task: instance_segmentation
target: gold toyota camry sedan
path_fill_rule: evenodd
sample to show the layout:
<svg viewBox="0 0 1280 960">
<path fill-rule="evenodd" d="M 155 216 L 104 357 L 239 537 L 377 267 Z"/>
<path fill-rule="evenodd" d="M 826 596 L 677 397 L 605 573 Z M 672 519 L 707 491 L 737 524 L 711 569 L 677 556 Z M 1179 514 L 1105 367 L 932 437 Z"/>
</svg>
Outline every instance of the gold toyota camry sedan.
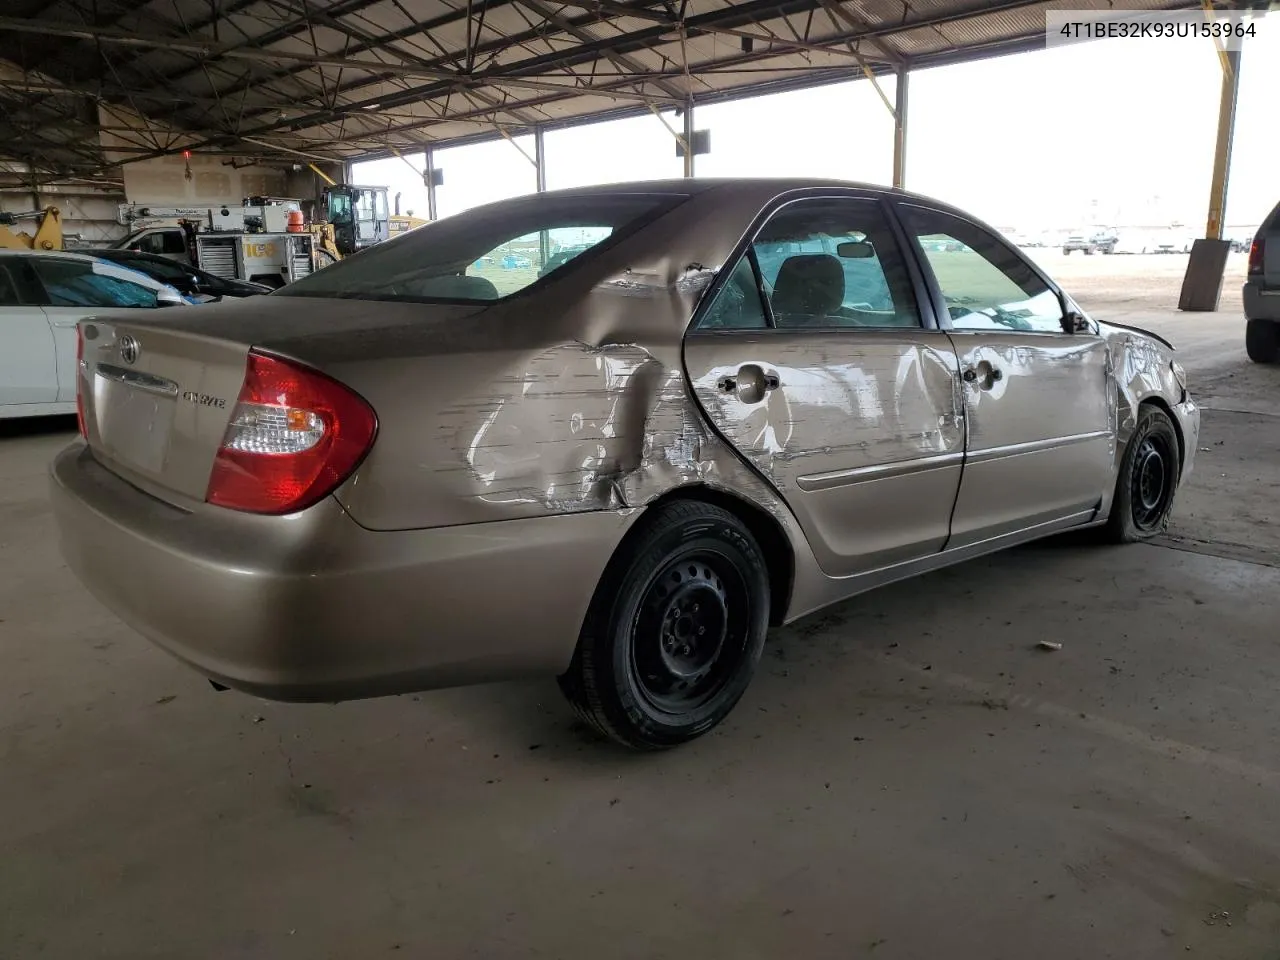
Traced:
<svg viewBox="0 0 1280 960">
<path fill-rule="evenodd" d="M 978 220 L 941 203 L 901 191 L 815 180 L 696 180 L 603 186 L 506 200 L 430 224 L 341 261 L 268 296 L 137 319 L 88 319 L 79 324 L 78 394 L 81 438 L 55 459 L 50 482 L 64 557 L 82 582 L 124 621 L 216 683 L 274 699 L 335 701 L 531 675 L 557 676 L 570 703 L 602 733 L 635 748 L 667 748 L 707 732 L 731 711 L 752 678 L 769 630 L 873 587 L 1067 529 L 1093 527 L 1112 541 L 1136 541 L 1161 532 L 1196 451 L 1200 416 L 1169 343 L 1140 330 L 1094 321 L 1032 261 Z"/>
</svg>

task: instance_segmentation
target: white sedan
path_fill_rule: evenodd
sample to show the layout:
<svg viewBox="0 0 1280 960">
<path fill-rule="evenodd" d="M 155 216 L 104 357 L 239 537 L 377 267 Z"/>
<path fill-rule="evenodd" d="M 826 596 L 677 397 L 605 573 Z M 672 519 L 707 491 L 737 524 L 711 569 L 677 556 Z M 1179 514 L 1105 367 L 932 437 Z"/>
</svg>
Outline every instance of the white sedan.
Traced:
<svg viewBox="0 0 1280 960">
<path fill-rule="evenodd" d="M 188 304 L 178 291 L 139 272 L 86 256 L 72 253 L 0 250 L 0 418 L 71 414 L 76 412 L 76 325 L 79 320 L 107 309 L 150 309 Z"/>
</svg>

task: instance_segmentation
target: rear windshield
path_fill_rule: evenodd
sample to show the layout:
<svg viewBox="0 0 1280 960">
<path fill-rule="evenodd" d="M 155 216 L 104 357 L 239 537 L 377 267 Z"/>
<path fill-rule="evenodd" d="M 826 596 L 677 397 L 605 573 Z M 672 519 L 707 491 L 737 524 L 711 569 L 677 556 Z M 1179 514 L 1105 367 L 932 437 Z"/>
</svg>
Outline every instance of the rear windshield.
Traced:
<svg viewBox="0 0 1280 960">
<path fill-rule="evenodd" d="M 553 273 L 561 273 L 583 255 L 642 226 L 686 198 L 670 194 L 614 193 L 574 197 L 535 197 L 479 208 L 427 225 L 367 249 L 290 284 L 272 295 L 414 302 L 457 301 L 494 301 L 513 296 Z"/>
</svg>

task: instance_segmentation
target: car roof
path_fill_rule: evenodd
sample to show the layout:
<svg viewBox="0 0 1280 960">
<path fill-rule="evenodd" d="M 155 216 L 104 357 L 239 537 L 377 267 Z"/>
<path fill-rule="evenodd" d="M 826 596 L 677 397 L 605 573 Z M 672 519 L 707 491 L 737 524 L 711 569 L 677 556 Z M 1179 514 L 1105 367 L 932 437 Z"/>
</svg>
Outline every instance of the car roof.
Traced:
<svg viewBox="0 0 1280 960">
<path fill-rule="evenodd" d="M 83 254 L 70 251 L 22 250 L 0 249 L 0 256 L 19 256 L 40 257 L 54 259 L 65 259 L 80 262 L 91 262 L 97 259 L 94 254 Z"/>
<path fill-rule="evenodd" d="M 666 194 L 691 198 L 714 193 L 719 200 L 730 205 L 737 201 L 757 202 L 762 193 L 772 194 L 776 199 L 788 194 L 827 190 L 846 191 L 872 198 L 893 199 L 932 208 L 986 226 L 971 213 L 936 197 L 879 184 L 830 178 L 806 177 L 720 177 L 716 178 L 677 178 L 623 181 L 528 194 L 488 202 L 471 208 L 468 212 L 492 211 L 509 205 L 559 199 L 586 199 L 629 193 Z"/>
<path fill-rule="evenodd" d="M 729 193 L 737 191 L 756 193 L 761 186 L 771 187 L 782 193 L 800 189 L 829 187 L 905 196 L 914 196 L 904 191 L 878 184 L 827 178 L 795 177 L 722 177 L 718 178 L 678 178 L 626 181 L 548 191 L 543 196 L 584 196 L 641 190 L 648 192 L 694 195 L 712 190 Z"/>
</svg>

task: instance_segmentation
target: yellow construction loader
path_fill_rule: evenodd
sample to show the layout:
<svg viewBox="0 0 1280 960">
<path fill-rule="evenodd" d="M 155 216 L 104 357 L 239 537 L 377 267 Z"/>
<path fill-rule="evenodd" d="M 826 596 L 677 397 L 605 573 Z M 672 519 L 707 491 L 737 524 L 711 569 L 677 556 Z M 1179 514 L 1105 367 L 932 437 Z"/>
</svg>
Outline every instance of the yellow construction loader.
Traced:
<svg viewBox="0 0 1280 960">
<path fill-rule="evenodd" d="M 18 213 L 0 212 L 0 249 L 49 251 L 62 249 L 64 242 L 59 208 L 48 207 L 42 210 Z M 17 225 L 24 221 L 35 221 L 34 235 L 16 229 Z"/>
</svg>

